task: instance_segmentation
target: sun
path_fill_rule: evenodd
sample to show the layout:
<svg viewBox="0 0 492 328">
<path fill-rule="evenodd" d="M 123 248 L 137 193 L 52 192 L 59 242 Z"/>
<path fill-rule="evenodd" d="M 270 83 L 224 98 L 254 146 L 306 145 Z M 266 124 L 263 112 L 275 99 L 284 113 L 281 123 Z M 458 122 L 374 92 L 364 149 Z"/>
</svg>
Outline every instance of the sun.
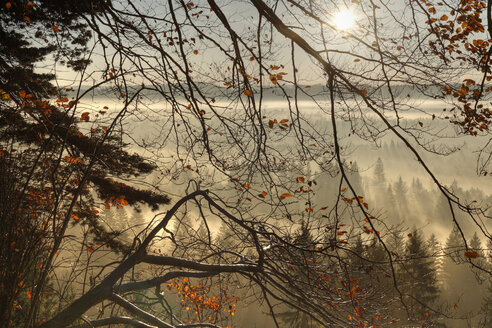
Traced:
<svg viewBox="0 0 492 328">
<path fill-rule="evenodd" d="M 350 28 L 354 26 L 355 22 L 355 19 L 353 13 L 349 10 L 345 10 L 336 14 L 334 21 L 333 21 L 337 28 L 337 29 L 341 30 L 345 30 Z"/>
</svg>

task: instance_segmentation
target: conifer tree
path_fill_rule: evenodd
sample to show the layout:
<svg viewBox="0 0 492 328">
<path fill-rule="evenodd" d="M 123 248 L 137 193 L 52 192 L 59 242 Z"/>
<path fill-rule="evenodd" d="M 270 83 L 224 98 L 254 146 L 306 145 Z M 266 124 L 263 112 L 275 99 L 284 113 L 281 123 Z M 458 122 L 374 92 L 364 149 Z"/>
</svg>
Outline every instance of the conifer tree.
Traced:
<svg viewBox="0 0 492 328">
<path fill-rule="evenodd" d="M 378 159 L 376 162 L 374 169 L 374 182 L 376 186 L 380 186 L 382 187 L 386 185 L 386 178 L 384 169 L 384 165 L 382 160 L 379 156 Z"/>
<path fill-rule="evenodd" d="M 405 290 L 407 291 L 409 308 L 413 318 L 420 320 L 429 322 L 435 320 L 434 315 L 424 304 L 430 305 L 439 298 L 439 290 L 437 286 L 437 279 L 435 267 L 435 262 L 434 258 L 430 256 L 426 243 L 418 231 L 414 230 L 411 235 L 406 244 L 406 254 L 408 260 L 404 262 L 402 275 L 404 275 L 404 279 L 406 286 Z"/>
<path fill-rule="evenodd" d="M 314 328 L 318 326 L 307 313 L 294 308 L 290 308 L 277 314 L 278 317 L 285 326 L 291 328 Z M 313 237 L 309 227 L 304 220 L 302 220 L 300 229 L 295 233 L 293 242 L 301 248 L 306 247 L 312 249 L 313 241 Z M 302 263 L 298 263 L 300 264 L 293 269 L 295 279 L 304 282 L 308 285 L 310 284 L 310 272 L 303 269 Z M 312 252 L 306 251 L 298 251 L 298 254 L 305 264 L 316 260 Z"/>
<path fill-rule="evenodd" d="M 485 296 L 483 299 L 481 307 L 481 312 L 483 313 L 483 317 L 481 319 L 480 323 L 483 327 L 487 327 L 492 326 L 492 277 L 488 277 L 485 283 Z M 486 259 L 487 263 L 487 267 L 490 271 L 492 268 L 492 239 L 489 239 L 487 243 L 487 257 Z"/>
</svg>

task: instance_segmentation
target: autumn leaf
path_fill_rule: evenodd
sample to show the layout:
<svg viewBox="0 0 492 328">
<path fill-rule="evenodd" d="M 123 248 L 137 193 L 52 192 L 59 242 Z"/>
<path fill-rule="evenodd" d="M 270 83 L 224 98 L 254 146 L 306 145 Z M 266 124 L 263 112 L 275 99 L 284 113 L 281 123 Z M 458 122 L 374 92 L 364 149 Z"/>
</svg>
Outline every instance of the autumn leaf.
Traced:
<svg viewBox="0 0 492 328">
<path fill-rule="evenodd" d="M 410 238 L 413 236 L 412 232 L 411 234 L 410 232 L 407 236 Z"/>
<path fill-rule="evenodd" d="M 251 185 L 247 183 L 246 182 L 243 186 L 245 187 L 243 188 L 250 189 L 251 189 Z"/>
<path fill-rule="evenodd" d="M 12 5 L 11 2 L 7 2 L 5 5 L 7 9 L 10 9 Z"/>
<path fill-rule="evenodd" d="M 54 31 L 55 32 L 59 32 L 59 27 L 55 25 L 52 26 L 52 27 Z"/>
<path fill-rule="evenodd" d="M 252 96 L 252 92 L 249 90 L 247 89 L 243 91 L 243 94 L 249 97 Z"/>
<path fill-rule="evenodd" d="M 422 122 L 418 122 L 418 124 L 422 127 L 423 127 L 423 123 Z"/>
<path fill-rule="evenodd" d="M 344 200 L 344 201 L 350 203 L 348 204 L 352 205 L 353 199 L 348 198 L 345 197 L 341 199 Z"/>
<path fill-rule="evenodd" d="M 269 194 L 265 191 L 262 191 L 262 193 L 257 195 L 259 196 L 257 197 L 264 198 Z"/>
<path fill-rule="evenodd" d="M 24 20 L 30 23 L 31 21 L 31 20 L 28 16 L 24 16 Z"/>
<path fill-rule="evenodd" d="M 299 182 L 304 183 L 305 181 L 304 177 L 297 177 L 296 180 L 296 182 Z"/>
<path fill-rule="evenodd" d="M 356 58 L 355 60 L 354 58 L 354 62 L 360 62 L 360 59 Z"/>
<path fill-rule="evenodd" d="M 199 53 L 198 50 L 194 50 L 193 53 L 196 55 Z"/>
<path fill-rule="evenodd" d="M 292 194 L 289 193 L 285 193 L 280 196 L 279 197 L 280 200 L 284 200 L 283 199 L 292 197 Z"/>
<path fill-rule="evenodd" d="M 80 118 L 80 121 L 83 121 L 88 122 L 89 120 L 89 112 L 83 112 Z"/>
<path fill-rule="evenodd" d="M 480 257 L 479 256 L 479 254 L 477 252 L 473 251 L 465 251 L 464 253 L 465 257 L 472 259 Z"/>
</svg>

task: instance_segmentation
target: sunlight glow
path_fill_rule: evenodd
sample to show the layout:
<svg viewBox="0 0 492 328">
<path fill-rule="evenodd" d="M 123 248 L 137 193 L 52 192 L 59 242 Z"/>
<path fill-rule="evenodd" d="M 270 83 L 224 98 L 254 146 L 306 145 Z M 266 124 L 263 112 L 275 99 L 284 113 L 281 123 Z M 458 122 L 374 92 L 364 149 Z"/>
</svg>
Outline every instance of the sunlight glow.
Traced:
<svg viewBox="0 0 492 328">
<path fill-rule="evenodd" d="M 352 12 L 348 10 L 345 10 L 337 13 L 333 22 L 339 30 L 343 30 L 348 29 L 354 26 L 355 22 L 354 16 Z"/>
</svg>

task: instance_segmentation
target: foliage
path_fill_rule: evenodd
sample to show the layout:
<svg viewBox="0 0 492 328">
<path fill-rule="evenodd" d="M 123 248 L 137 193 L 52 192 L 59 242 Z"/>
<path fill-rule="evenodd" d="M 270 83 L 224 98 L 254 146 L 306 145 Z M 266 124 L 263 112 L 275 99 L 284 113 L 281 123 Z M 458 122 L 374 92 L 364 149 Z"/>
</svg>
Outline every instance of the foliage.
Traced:
<svg viewBox="0 0 492 328">
<path fill-rule="evenodd" d="M 439 142 L 451 136 L 478 145 L 477 172 L 481 179 L 490 179 L 490 110 L 488 100 L 492 49 L 483 20 L 485 16 L 490 30 L 491 1 L 465 0 L 448 3 L 430 0 L 405 1 L 393 4 L 383 1 L 351 1 L 350 8 L 358 15 L 355 26 L 345 30 L 335 24 L 334 14 L 347 7 L 338 1 L 257 0 L 221 2 L 215 0 L 150 2 L 108 1 L 0 1 L 0 97 L 0 178 L 4 187 L 0 192 L 2 246 L 0 312 L 6 323 L 23 321 L 26 327 L 97 326 L 123 324 L 138 326 L 182 327 L 231 325 L 237 301 L 236 286 L 266 308 L 276 326 L 295 317 L 299 326 L 332 326 L 439 325 L 443 316 L 454 316 L 438 302 L 439 253 L 435 239 L 426 244 L 420 229 L 407 232 L 402 222 L 425 224 L 435 206 L 437 219 L 447 230 L 454 229 L 444 250 L 442 294 L 451 293 L 452 276 L 446 276 L 447 267 L 485 279 L 492 274 L 480 246 L 480 237 L 491 238 L 487 228 L 489 217 L 481 203 L 462 197 L 459 186 L 447 186 L 428 158 L 434 155 L 449 155 L 458 149 Z M 374 164 L 375 186 L 368 186 L 361 175 L 366 169 L 352 155 L 372 146 L 379 147 L 391 138 L 392 150 L 406 153 L 400 162 L 414 161 L 435 186 L 427 191 L 417 179 L 411 185 L 402 177 L 392 182 L 381 157 Z M 168 212 L 155 214 L 130 242 L 118 228 L 133 228 L 104 221 L 101 210 L 127 206 L 146 215 L 171 201 L 159 188 L 177 195 Z M 77 72 L 70 86 L 56 88 L 53 73 L 65 65 Z M 420 107 L 417 101 L 436 101 L 442 112 Z M 412 202 L 434 202 L 419 214 Z M 469 242 L 469 222 L 482 234 Z M 59 279 L 59 272 L 68 267 L 67 279 Z M 54 297 L 60 305 L 55 311 L 49 307 Z M 42 296 L 52 290 L 59 294 L 42 300 Z M 65 301 L 65 296 L 74 292 L 75 301 Z M 269 107 L 276 100 L 283 111 Z M 407 114 L 419 113 L 418 119 L 407 119 Z M 352 147 L 352 141 L 363 142 L 360 148 Z M 100 305 L 97 315 L 89 310 Z M 42 70 L 49 63 L 54 70 Z"/>
</svg>

